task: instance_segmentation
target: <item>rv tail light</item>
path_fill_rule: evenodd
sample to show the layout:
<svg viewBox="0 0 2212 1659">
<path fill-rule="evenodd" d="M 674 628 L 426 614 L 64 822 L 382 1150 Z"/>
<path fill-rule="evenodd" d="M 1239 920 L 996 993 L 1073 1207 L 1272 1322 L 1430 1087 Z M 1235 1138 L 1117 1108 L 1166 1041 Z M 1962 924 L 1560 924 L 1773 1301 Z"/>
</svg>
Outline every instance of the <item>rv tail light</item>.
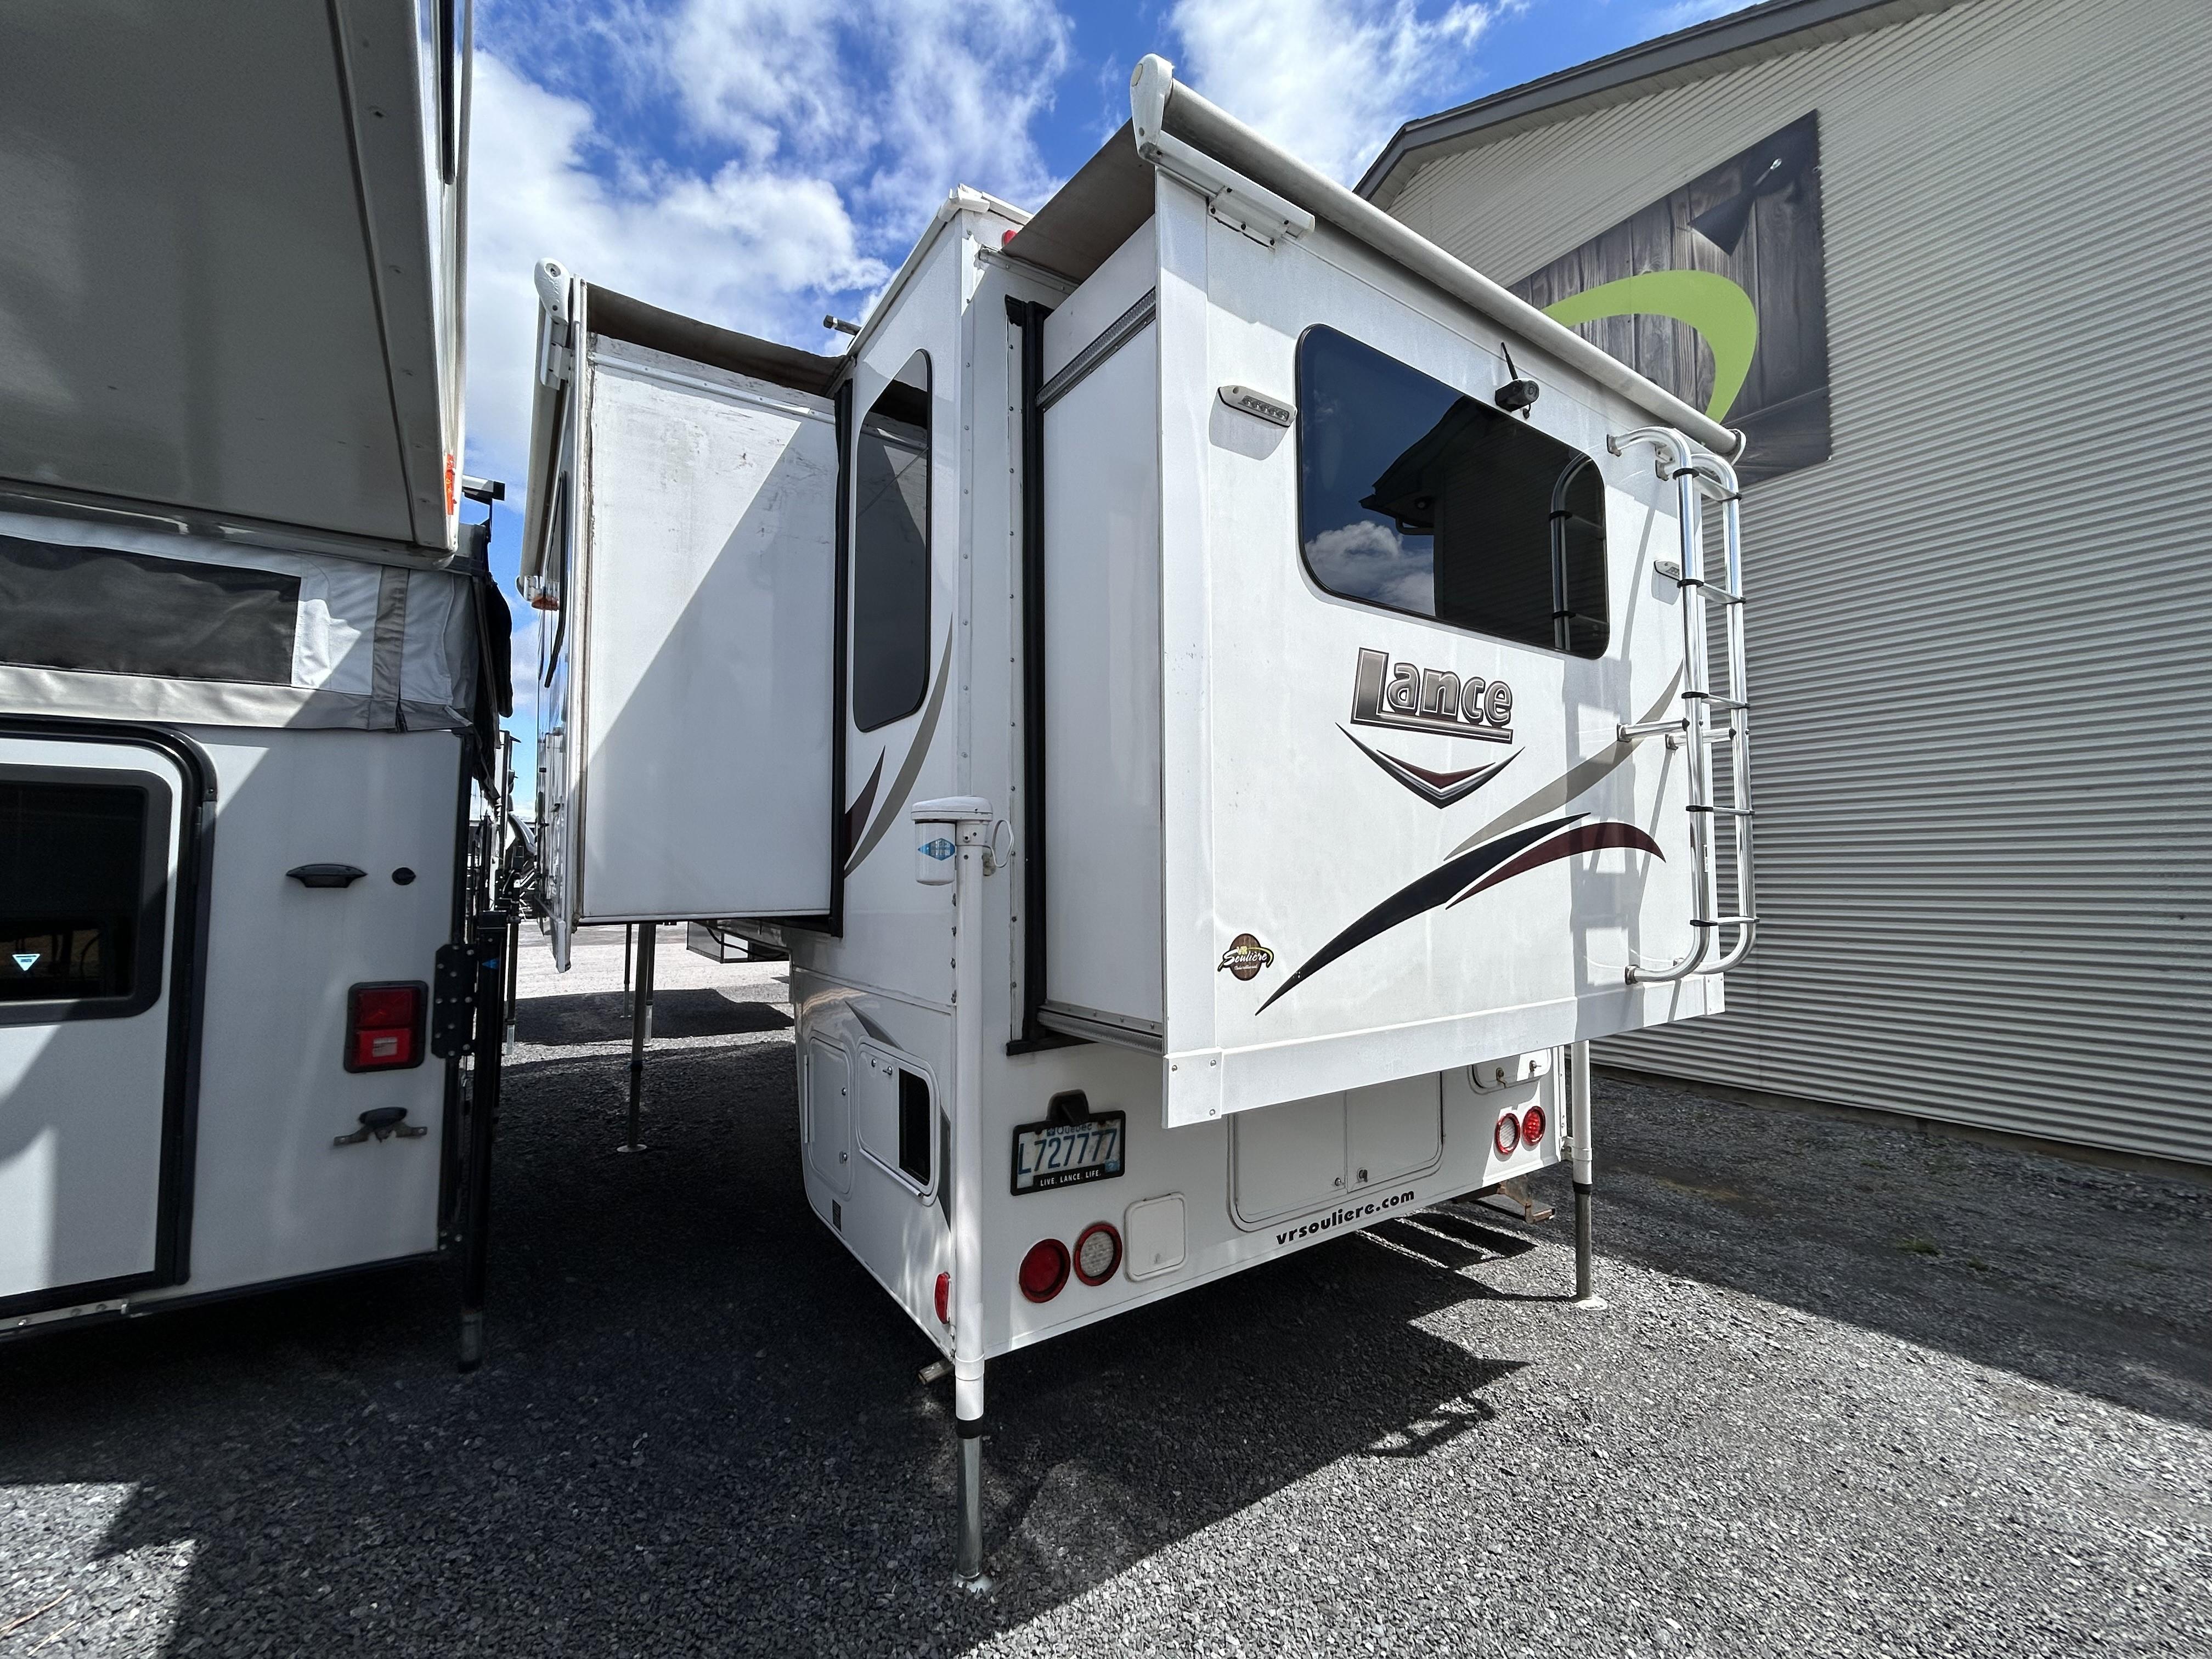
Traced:
<svg viewBox="0 0 2212 1659">
<path fill-rule="evenodd" d="M 936 1278 L 934 1287 L 934 1307 L 937 1316 L 941 1323 L 951 1324 L 950 1302 L 951 1276 L 948 1273 L 940 1273 Z"/>
<path fill-rule="evenodd" d="M 1518 1147 L 1521 1139 L 1520 1122 L 1511 1112 L 1502 1115 L 1498 1121 L 1494 1133 L 1494 1146 L 1499 1157 L 1510 1156 Z"/>
<path fill-rule="evenodd" d="M 1038 1304 L 1048 1302 L 1060 1293 L 1070 1275 L 1071 1260 L 1066 1247 L 1055 1239 L 1042 1239 L 1032 1246 L 1023 1260 L 1018 1274 L 1019 1287 L 1026 1298 Z"/>
<path fill-rule="evenodd" d="M 1520 1138 L 1524 1144 L 1534 1146 L 1541 1141 L 1547 1122 L 1544 1109 L 1540 1105 L 1532 1105 L 1522 1113 L 1520 1121 Z"/>
<path fill-rule="evenodd" d="M 420 1064 L 423 1057 L 422 1034 L 428 987 L 421 982 L 357 984 L 349 989 L 344 1068 L 352 1072 L 405 1069 Z"/>
<path fill-rule="evenodd" d="M 1111 1224 L 1103 1221 L 1092 1224 L 1079 1235 L 1074 1251 L 1074 1272 L 1085 1285 L 1095 1286 L 1107 1282 L 1120 1267 L 1123 1249 L 1119 1233 Z"/>
</svg>

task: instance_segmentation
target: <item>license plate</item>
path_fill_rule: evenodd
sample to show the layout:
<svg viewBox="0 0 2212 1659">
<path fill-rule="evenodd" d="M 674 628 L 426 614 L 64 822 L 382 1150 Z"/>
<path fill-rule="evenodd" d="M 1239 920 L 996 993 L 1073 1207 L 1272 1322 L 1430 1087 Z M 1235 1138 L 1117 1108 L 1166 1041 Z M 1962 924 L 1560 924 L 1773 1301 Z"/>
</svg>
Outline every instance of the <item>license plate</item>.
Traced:
<svg viewBox="0 0 2212 1659">
<path fill-rule="evenodd" d="M 1012 1149 L 1012 1191 L 1018 1194 L 1117 1176 L 1122 1173 L 1126 1114 L 1115 1111 L 1094 1114 L 1080 1123 L 1041 1122 L 1017 1127 Z"/>
</svg>

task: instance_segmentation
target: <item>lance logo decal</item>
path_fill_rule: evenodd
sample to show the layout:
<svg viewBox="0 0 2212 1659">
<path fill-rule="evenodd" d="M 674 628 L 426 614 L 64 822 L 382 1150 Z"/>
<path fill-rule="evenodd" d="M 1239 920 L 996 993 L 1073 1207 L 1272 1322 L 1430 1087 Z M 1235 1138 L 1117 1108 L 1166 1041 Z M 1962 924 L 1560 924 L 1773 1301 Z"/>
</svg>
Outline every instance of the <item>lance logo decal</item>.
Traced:
<svg viewBox="0 0 2212 1659">
<path fill-rule="evenodd" d="M 1339 729 L 1390 777 L 1432 805 L 1443 809 L 1467 797 L 1506 768 L 1519 755 L 1517 750 L 1497 761 L 1469 769 L 1442 771 L 1419 767 L 1376 749 L 1344 726 Z"/>
<path fill-rule="evenodd" d="M 12 952 L 12 958 L 21 971 L 27 973 L 39 961 L 42 952 Z"/>
<path fill-rule="evenodd" d="M 1363 647 L 1358 651 L 1350 720 L 1355 726 L 1435 733 L 1510 744 L 1513 691 L 1506 682 L 1462 678 L 1452 672 L 1419 667 L 1408 662 L 1393 663 L 1386 651 Z"/>
</svg>

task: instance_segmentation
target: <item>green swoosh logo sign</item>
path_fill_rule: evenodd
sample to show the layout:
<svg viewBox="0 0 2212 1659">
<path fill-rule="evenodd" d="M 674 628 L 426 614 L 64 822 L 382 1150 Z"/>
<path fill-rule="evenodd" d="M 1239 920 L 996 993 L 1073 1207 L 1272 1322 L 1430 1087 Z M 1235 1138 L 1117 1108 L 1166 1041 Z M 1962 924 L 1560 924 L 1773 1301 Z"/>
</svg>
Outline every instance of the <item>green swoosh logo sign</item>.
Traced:
<svg viewBox="0 0 2212 1659">
<path fill-rule="evenodd" d="M 1752 299 L 1741 287 L 1727 277 L 1710 272 L 1686 270 L 1651 271 L 1605 283 L 1544 307 L 1547 315 L 1566 326 L 1615 317 L 1643 314 L 1667 316 L 1687 325 L 1702 337 L 1713 354 L 1716 371 L 1713 394 L 1705 413 L 1716 422 L 1724 417 L 1742 387 L 1757 346 L 1759 320 Z"/>
</svg>

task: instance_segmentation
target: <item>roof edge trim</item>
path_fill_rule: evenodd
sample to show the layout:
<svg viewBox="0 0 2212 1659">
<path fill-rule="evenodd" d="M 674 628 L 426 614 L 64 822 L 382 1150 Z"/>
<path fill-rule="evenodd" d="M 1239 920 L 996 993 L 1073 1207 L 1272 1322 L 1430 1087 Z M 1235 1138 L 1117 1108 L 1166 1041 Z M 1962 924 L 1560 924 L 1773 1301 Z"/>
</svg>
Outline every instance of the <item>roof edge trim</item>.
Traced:
<svg viewBox="0 0 2212 1659">
<path fill-rule="evenodd" d="M 1355 186 L 1358 194 L 1385 208 L 1396 198 L 1429 151 L 1468 144 L 1490 129 L 1545 114 L 1556 118 L 1635 97 L 1644 84 L 1670 74 L 1699 79 L 1729 71 L 1741 54 L 1780 52 L 1788 38 L 1826 26 L 1844 26 L 1850 33 L 1863 33 L 1962 3 L 1965 0 L 1768 0 L 1446 110 L 1407 122 L 1389 141 Z"/>
</svg>

